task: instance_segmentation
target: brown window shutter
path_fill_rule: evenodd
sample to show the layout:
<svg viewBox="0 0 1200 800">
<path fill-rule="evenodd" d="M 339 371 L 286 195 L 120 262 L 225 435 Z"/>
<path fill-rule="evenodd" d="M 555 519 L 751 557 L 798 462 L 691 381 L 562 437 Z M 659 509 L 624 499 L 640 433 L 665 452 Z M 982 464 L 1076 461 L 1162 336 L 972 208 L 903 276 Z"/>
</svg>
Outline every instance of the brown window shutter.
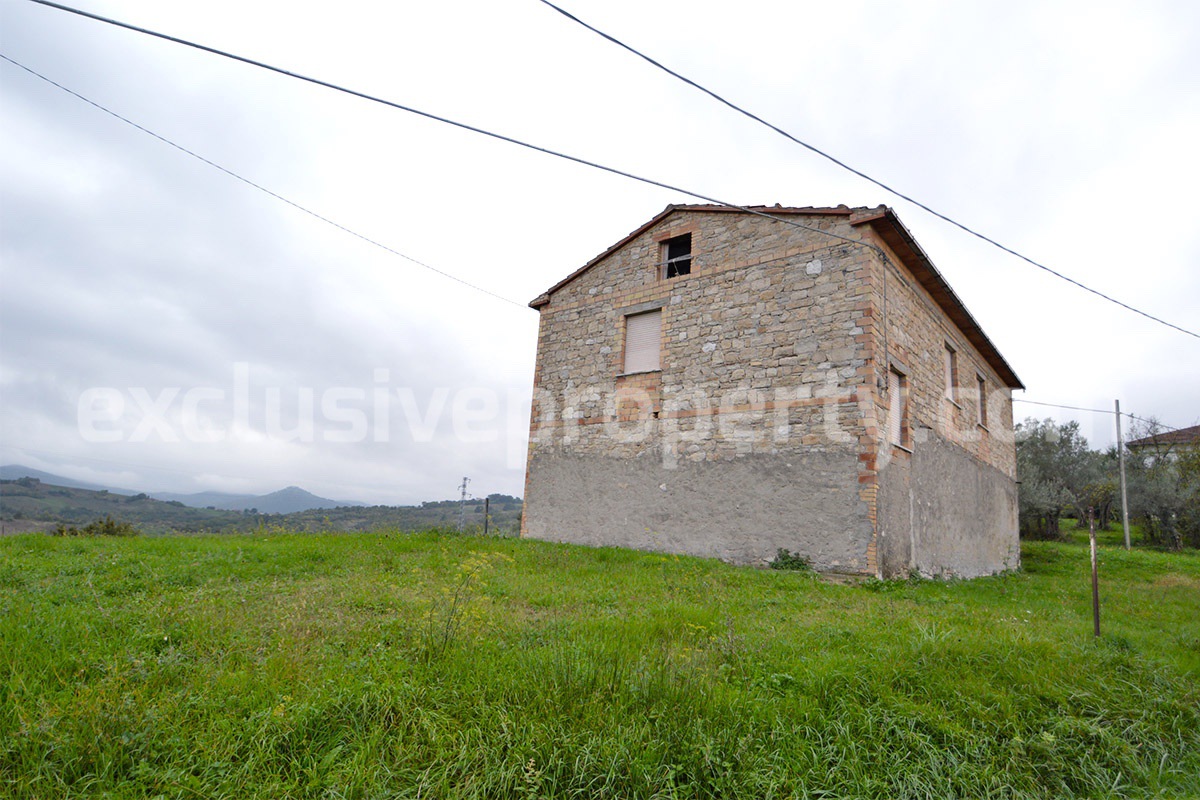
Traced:
<svg viewBox="0 0 1200 800">
<path fill-rule="evenodd" d="M 661 310 L 653 311 L 626 317 L 626 332 L 624 373 L 631 373 L 651 371 L 660 369 L 661 330 Z"/>
</svg>

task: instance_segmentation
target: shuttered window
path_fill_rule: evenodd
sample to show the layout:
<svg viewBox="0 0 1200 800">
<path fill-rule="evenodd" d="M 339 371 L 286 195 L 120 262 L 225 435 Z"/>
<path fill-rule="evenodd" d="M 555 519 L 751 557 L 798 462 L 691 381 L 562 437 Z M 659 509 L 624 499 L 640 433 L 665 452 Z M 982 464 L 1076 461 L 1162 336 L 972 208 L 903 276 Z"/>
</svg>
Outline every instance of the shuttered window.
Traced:
<svg viewBox="0 0 1200 800">
<path fill-rule="evenodd" d="M 903 415 L 903 389 L 904 379 L 900 373 L 893 369 L 888 374 L 889 414 L 888 422 L 889 430 L 889 439 L 892 444 L 903 445 L 902 437 L 903 431 L 902 419 Z"/>
<path fill-rule="evenodd" d="M 626 317 L 626 329 L 624 373 L 646 372 L 660 369 L 661 327 L 661 310 L 657 310 Z"/>
</svg>

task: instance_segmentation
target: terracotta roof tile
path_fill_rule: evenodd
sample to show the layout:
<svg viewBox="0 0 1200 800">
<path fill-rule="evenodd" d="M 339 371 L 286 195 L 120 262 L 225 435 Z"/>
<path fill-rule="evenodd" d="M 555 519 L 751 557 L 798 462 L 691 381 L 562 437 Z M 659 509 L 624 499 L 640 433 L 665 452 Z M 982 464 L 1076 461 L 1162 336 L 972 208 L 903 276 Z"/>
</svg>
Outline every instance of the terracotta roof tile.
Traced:
<svg viewBox="0 0 1200 800">
<path fill-rule="evenodd" d="M 1127 442 L 1127 447 L 1136 447 L 1157 445 L 1192 444 L 1200 444 L 1200 425 L 1171 431 L 1167 431 Z"/>
</svg>

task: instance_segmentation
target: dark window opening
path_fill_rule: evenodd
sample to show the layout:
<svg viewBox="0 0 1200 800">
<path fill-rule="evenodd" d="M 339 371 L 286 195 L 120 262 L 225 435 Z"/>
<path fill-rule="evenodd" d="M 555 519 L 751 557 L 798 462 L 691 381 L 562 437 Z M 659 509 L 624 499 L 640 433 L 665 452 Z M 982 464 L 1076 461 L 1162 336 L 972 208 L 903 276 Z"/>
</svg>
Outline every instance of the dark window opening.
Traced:
<svg viewBox="0 0 1200 800">
<path fill-rule="evenodd" d="M 662 255 L 665 269 L 664 274 L 667 279 L 689 274 L 691 270 L 691 234 L 688 233 L 668 239 L 662 243 Z"/>
<path fill-rule="evenodd" d="M 987 427 L 987 395 L 985 379 L 981 376 L 977 376 L 977 424 L 984 427 Z"/>
</svg>

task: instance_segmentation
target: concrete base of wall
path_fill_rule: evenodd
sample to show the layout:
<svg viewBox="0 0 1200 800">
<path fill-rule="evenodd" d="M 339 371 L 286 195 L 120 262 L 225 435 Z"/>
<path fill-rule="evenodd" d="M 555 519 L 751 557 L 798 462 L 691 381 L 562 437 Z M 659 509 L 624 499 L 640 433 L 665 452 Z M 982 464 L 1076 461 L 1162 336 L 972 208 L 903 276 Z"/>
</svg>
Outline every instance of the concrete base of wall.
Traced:
<svg viewBox="0 0 1200 800">
<path fill-rule="evenodd" d="M 914 570 L 923 576 L 977 577 L 1020 567 L 1017 510 L 1017 487 L 1012 478 L 925 430 L 910 454 L 898 453 L 879 472 L 878 505 L 880 570 L 885 578 L 905 576 Z"/>
<path fill-rule="evenodd" d="M 687 463 L 668 470 L 651 452 L 640 458 L 583 457 L 543 453 L 531 458 L 525 510 L 525 535 L 532 538 L 597 546 L 616 546 L 717 558 L 736 564 L 766 564 L 781 547 L 809 558 L 815 568 L 825 571 L 864 573 L 868 571 L 868 550 L 873 534 L 865 502 L 859 496 L 857 452 L 815 452 L 782 456 L 748 456 L 727 461 Z"/>
</svg>

